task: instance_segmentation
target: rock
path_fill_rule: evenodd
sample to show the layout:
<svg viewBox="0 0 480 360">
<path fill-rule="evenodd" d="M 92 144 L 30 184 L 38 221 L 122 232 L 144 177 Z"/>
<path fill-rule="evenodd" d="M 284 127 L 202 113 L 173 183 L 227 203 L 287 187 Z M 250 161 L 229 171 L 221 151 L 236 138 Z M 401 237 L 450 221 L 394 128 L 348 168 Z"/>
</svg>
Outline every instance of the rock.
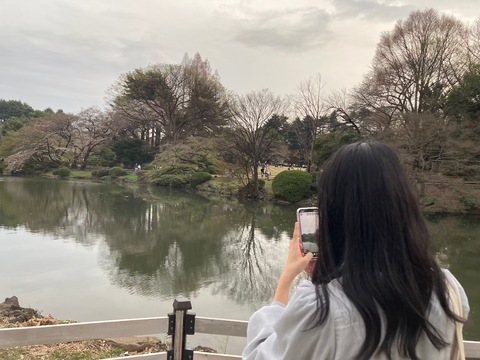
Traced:
<svg viewBox="0 0 480 360">
<path fill-rule="evenodd" d="M 13 296 L 9 298 L 7 297 L 4 302 L 0 304 L 0 311 L 2 311 L 8 309 L 20 309 L 20 307 L 18 299 L 16 296 Z"/>
<path fill-rule="evenodd" d="M 9 324 L 10 323 L 16 323 L 16 322 L 20 323 L 27 322 L 33 319 L 36 319 L 43 318 L 43 316 L 39 314 L 36 310 L 29 308 L 21 308 L 19 309 L 7 309 L 3 311 L 3 317 L 8 319 Z"/>
<path fill-rule="evenodd" d="M 35 318 L 42 318 L 44 317 L 35 310 L 31 308 L 24 308 L 20 307 L 18 299 L 15 295 L 9 298 L 6 298 L 4 302 L 0 304 L 0 315 L 10 323 L 23 323 Z"/>
<path fill-rule="evenodd" d="M 161 340 L 155 337 L 123 337 L 121 338 L 105 339 L 106 342 L 114 347 L 119 348 L 127 352 L 139 352 L 143 351 L 147 348 L 162 346 L 164 346 L 166 352 L 166 345 L 161 343 Z"/>
<path fill-rule="evenodd" d="M 217 351 L 216 350 L 209 347 L 201 346 L 200 345 L 196 347 L 195 346 L 194 351 L 196 351 L 210 353 L 217 353 Z"/>
</svg>

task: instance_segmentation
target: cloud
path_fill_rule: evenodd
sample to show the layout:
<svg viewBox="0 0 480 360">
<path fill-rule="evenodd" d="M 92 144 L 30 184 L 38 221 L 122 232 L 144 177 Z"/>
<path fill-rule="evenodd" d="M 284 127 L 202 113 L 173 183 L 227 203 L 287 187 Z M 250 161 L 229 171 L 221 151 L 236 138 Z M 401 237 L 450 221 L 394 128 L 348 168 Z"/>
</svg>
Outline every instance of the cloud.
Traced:
<svg viewBox="0 0 480 360">
<path fill-rule="evenodd" d="M 285 52 L 301 52 L 316 49 L 328 43 L 333 43 L 341 36 L 339 32 L 331 30 L 338 22 L 347 27 L 347 31 L 355 32 L 355 21 L 361 20 L 371 22 L 377 27 L 381 23 L 392 23 L 399 18 L 407 17 L 410 12 L 416 8 L 412 5 L 402 4 L 391 1 L 365 0 L 334 0 L 329 4 L 324 3 L 320 6 L 312 6 L 315 2 L 311 1 L 303 6 L 294 8 L 286 6 L 282 7 L 271 4 L 270 8 L 259 9 L 258 7 L 253 8 L 252 2 L 245 2 L 224 4 L 218 10 L 223 17 L 228 17 L 233 29 L 233 40 L 249 47 L 258 47 L 269 48 Z"/>
<path fill-rule="evenodd" d="M 409 13 L 415 9 L 416 7 L 399 3 L 395 1 L 361 0 L 334 0 L 333 4 L 337 10 L 336 15 L 337 19 L 345 19 L 359 18 L 371 21 L 380 22 L 391 22 L 403 17 L 407 17 Z"/>
<path fill-rule="evenodd" d="M 156 63 L 179 63 L 186 52 L 192 55 L 197 52 L 209 60 L 213 69 L 218 69 L 224 85 L 235 91 L 246 92 L 267 87 L 277 92 L 288 93 L 302 80 L 320 72 L 332 87 L 348 87 L 360 80 L 363 73 L 367 70 L 381 32 L 390 30 L 398 19 L 405 19 L 411 11 L 430 7 L 469 19 L 478 15 L 478 0 L 294 0 L 162 0 L 101 0 L 72 1 L 68 0 L 0 0 L 0 12 L 2 16 L 2 29 L 0 39 L 0 98 L 22 100 L 36 108 L 62 108 L 67 111 L 77 111 L 85 107 L 102 104 L 105 91 L 124 73 Z"/>
<path fill-rule="evenodd" d="M 328 29 L 328 25 L 330 21 L 330 15 L 323 9 L 312 7 L 302 7 L 304 8 L 259 11 L 255 13 L 251 12 L 249 14 L 236 12 L 231 18 L 232 23 L 234 27 L 233 35 L 233 39 L 238 42 L 250 47 L 260 47 L 271 48 L 285 52 L 293 52 L 306 51 L 319 46 L 332 39 L 333 34 Z"/>
</svg>

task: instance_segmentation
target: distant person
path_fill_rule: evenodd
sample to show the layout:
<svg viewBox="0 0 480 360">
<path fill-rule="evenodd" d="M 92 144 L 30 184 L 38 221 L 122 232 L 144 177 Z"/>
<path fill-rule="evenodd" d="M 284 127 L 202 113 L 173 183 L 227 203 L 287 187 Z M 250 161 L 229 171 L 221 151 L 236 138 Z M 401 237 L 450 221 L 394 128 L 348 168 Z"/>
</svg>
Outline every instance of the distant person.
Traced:
<svg viewBox="0 0 480 360">
<path fill-rule="evenodd" d="M 279 280 L 272 304 L 264 307 L 250 317 L 247 333 L 247 345 L 243 353 L 244 360 L 298 360 L 323 359 L 329 360 L 370 359 L 419 359 L 446 360 L 462 358 L 461 330 L 469 312 L 469 305 L 464 289 L 449 270 L 441 269 L 430 249 L 430 237 L 415 194 L 396 153 L 392 148 L 381 142 L 360 142 L 344 146 L 328 160 L 318 180 L 319 234 L 316 240 L 319 247 L 318 258 L 314 261 L 310 252 L 303 256 L 299 249 L 300 233 L 296 223 L 285 266 Z M 289 292 L 295 278 L 305 269 L 311 279 L 302 281 L 289 301 Z"/>
</svg>

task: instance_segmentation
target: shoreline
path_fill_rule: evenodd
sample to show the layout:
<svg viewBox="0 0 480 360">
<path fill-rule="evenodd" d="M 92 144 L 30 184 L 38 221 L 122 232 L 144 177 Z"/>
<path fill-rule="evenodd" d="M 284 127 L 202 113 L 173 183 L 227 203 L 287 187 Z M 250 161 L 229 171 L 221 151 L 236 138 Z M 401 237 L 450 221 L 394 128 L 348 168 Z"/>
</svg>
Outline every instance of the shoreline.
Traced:
<svg viewBox="0 0 480 360">
<path fill-rule="evenodd" d="M 467 182 L 462 179 L 456 178 L 450 178 L 437 174 L 430 175 L 423 184 L 416 184 L 417 194 L 424 194 L 419 196 L 419 201 L 422 212 L 427 216 L 440 215 L 476 215 L 480 214 L 480 182 Z M 275 199 L 271 190 L 263 189 L 261 198 L 255 200 L 249 197 L 241 198 L 238 194 L 239 187 L 232 185 L 225 187 L 219 182 L 215 182 L 216 178 L 200 185 L 196 188 L 177 188 L 180 190 L 187 190 L 207 198 L 220 198 L 232 201 L 244 202 L 249 201 L 262 203 L 265 202 L 289 206 L 316 206 L 316 197 L 313 193 L 310 198 L 304 199 L 296 203 L 291 203 L 286 201 Z M 121 186 L 128 187 L 134 185 L 140 187 L 157 187 L 154 185 L 148 184 L 145 179 L 147 170 L 143 170 L 137 173 L 137 177 L 133 182 L 129 175 L 113 179 L 99 179 L 88 176 L 73 176 L 63 179 L 68 180 L 106 183 L 110 182 Z M 48 174 L 34 177 L 52 180 L 57 180 L 57 178 Z M 18 177 L 14 175 L 7 175 L 3 174 L 0 177 Z M 273 177 L 269 180 L 273 181 Z"/>
</svg>

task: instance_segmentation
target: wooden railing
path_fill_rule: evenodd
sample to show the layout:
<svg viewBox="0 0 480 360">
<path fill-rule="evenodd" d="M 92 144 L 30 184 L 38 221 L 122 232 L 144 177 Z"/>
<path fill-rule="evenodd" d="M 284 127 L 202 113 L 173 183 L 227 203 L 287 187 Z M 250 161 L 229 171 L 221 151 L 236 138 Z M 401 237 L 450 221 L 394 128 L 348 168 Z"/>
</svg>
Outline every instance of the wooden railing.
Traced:
<svg viewBox="0 0 480 360">
<path fill-rule="evenodd" d="M 185 335 L 178 332 L 179 328 L 178 317 L 185 319 L 186 309 L 176 309 L 174 304 L 174 313 L 164 317 L 122 320 L 104 321 L 30 327 L 10 328 L 0 329 L 0 347 L 8 347 L 60 343 L 107 338 L 131 336 L 143 336 L 155 334 L 175 333 L 173 337 L 173 349 L 167 352 L 128 356 L 131 359 L 154 360 L 181 360 L 188 359 L 203 360 L 226 360 L 241 359 L 242 356 L 212 353 L 193 352 L 192 357 L 179 356 L 185 349 Z M 195 333 L 241 337 L 246 337 L 247 321 L 242 321 L 199 317 L 195 317 L 194 324 Z M 466 358 L 480 359 L 480 342 L 464 341 Z M 183 337 L 183 343 L 175 350 L 175 342 Z M 122 358 L 111 358 L 108 360 L 115 360 L 126 359 Z M 180 326 L 184 332 L 186 326 Z M 176 327 L 173 322 L 177 322 Z"/>
</svg>

